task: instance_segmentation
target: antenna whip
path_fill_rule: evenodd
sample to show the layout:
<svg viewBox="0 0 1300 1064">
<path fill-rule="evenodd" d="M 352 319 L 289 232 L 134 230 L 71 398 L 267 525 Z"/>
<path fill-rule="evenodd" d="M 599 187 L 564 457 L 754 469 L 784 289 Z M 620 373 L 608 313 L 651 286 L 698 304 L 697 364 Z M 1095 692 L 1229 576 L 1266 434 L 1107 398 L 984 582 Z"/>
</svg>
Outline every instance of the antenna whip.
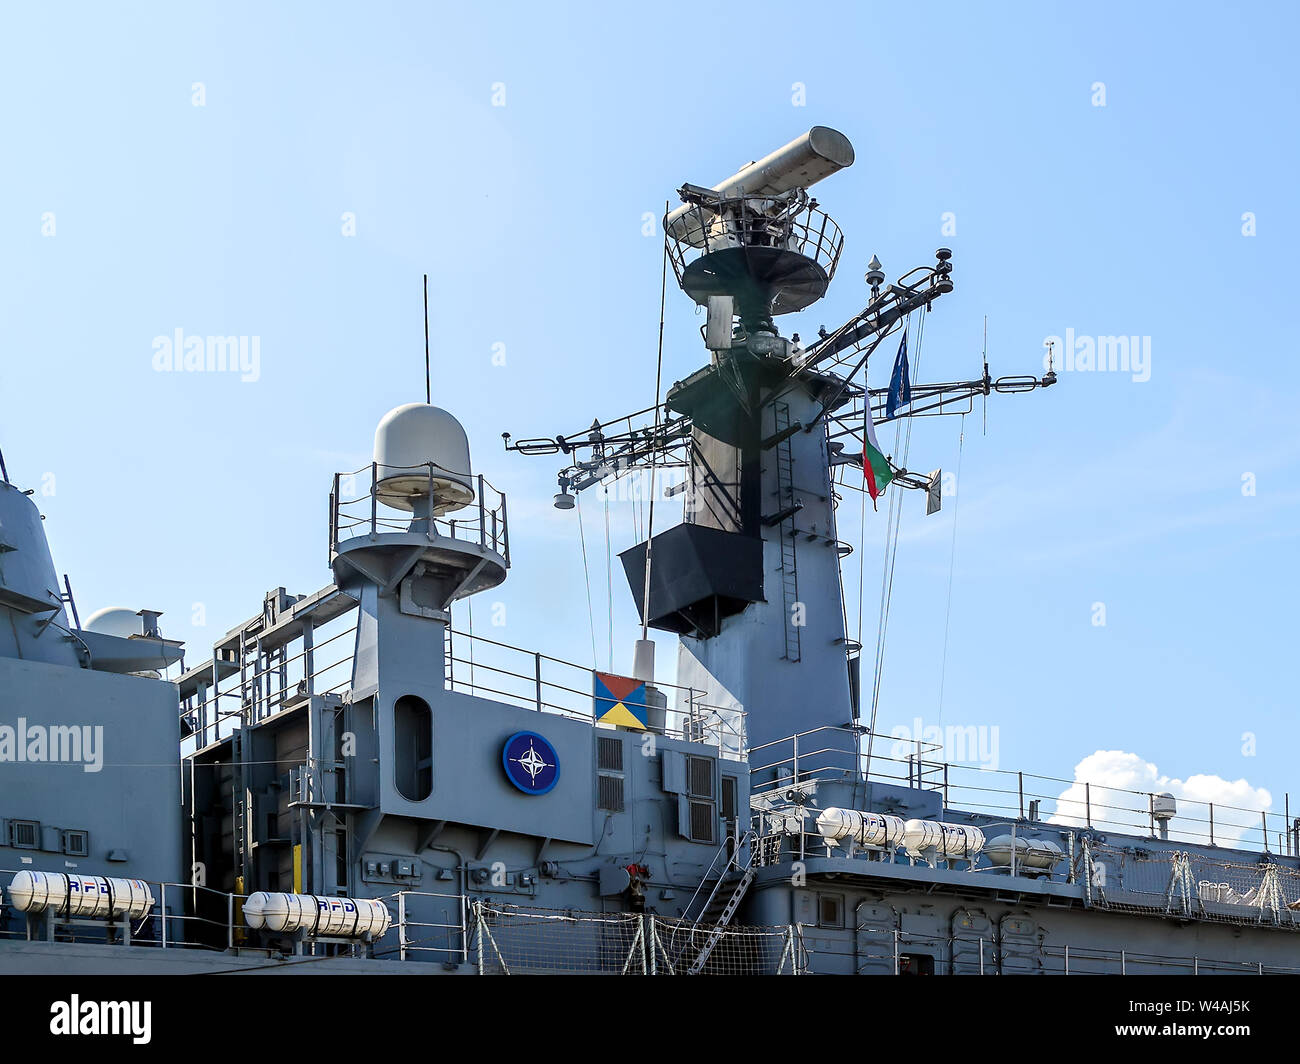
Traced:
<svg viewBox="0 0 1300 1064">
<path fill-rule="evenodd" d="M 656 483 L 657 451 L 652 451 L 650 469 L 650 495 L 647 526 L 645 577 L 643 590 L 641 639 L 646 640 L 648 636 L 649 603 L 650 599 L 653 525 Z M 661 413 L 660 398 L 666 298 L 666 276 L 668 260 L 668 242 L 665 236 L 661 272 L 661 301 L 656 376 L 654 438 L 658 446 Z M 669 202 L 665 201 L 665 218 L 669 210 Z"/>
</svg>

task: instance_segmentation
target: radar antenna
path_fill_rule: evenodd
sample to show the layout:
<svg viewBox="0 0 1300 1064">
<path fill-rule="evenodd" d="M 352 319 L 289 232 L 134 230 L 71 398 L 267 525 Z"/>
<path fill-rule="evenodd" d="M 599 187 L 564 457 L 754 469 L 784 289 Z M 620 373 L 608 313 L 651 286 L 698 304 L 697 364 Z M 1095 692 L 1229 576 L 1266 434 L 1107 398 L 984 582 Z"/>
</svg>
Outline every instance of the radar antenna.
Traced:
<svg viewBox="0 0 1300 1064">
<path fill-rule="evenodd" d="M 804 348 L 796 332 L 790 340 L 780 337 L 773 318 L 806 308 L 824 296 L 841 260 L 843 232 L 808 193 L 810 185 L 854 163 L 853 148 L 842 134 L 825 127 L 818 127 L 710 189 L 686 182 L 678 191 L 683 205 L 664 215 L 665 251 L 680 288 L 707 312 L 703 335 L 712 363 L 672 386 L 662 402 L 573 433 L 517 440 L 503 432 L 506 449 L 528 455 L 564 454 L 573 460 L 558 472 L 557 508 L 572 508 L 574 493 L 650 465 L 669 468 L 690 466 L 693 432 L 698 426 L 719 439 L 734 441 L 754 423 L 761 393 L 770 396 L 797 380 L 813 383 L 820 398 L 816 414 L 781 429 L 781 433 L 812 432 L 824 421 L 830 441 L 860 435 L 867 403 L 876 417 L 885 410 L 888 388 L 868 389 L 856 382 L 873 352 L 916 311 L 928 311 L 937 298 L 953 291 L 951 249 L 938 248 L 933 265 L 917 266 L 890 284 L 880 260 L 873 254 L 864 277 L 872 295 L 863 310 Z M 991 377 L 985 360 L 981 378 L 911 385 L 911 403 L 893 418 L 962 414 L 971 411 L 975 395 L 1027 392 L 1056 382 L 1056 374 Z M 932 479 L 897 470 L 893 481 L 903 487 L 933 490 Z M 860 464 L 862 458 L 841 445 L 831 464 Z M 764 437 L 765 448 L 781 441 Z"/>
</svg>

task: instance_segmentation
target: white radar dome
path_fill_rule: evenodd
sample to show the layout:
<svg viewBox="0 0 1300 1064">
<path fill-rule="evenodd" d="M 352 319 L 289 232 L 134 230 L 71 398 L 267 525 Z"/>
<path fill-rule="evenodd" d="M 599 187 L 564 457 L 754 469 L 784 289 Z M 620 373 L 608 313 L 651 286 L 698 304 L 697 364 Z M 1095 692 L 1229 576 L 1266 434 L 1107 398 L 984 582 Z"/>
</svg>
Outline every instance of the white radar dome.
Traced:
<svg viewBox="0 0 1300 1064">
<path fill-rule="evenodd" d="M 474 495 L 468 438 L 458 420 L 446 410 L 426 404 L 412 403 L 397 407 L 385 415 L 377 427 L 374 445 L 374 460 L 377 466 L 378 494 L 381 501 L 396 508 L 415 511 L 418 501 L 429 497 L 431 483 L 436 516 L 460 508 L 473 501 Z"/>
<path fill-rule="evenodd" d="M 122 607 L 105 607 L 95 612 L 88 618 L 84 627 L 86 631 L 123 638 L 142 635 L 143 631 L 142 619 L 137 611 Z"/>
</svg>

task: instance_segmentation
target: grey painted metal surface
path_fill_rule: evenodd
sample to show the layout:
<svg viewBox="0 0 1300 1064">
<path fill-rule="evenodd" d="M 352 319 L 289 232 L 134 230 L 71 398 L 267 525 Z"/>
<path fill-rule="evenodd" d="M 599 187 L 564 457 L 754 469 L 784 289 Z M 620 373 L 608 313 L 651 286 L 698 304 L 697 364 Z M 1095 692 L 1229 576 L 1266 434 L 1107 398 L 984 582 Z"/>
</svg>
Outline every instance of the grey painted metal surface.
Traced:
<svg viewBox="0 0 1300 1064">
<path fill-rule="evenodd" d="M 6 481 L 0 481 L 0 623 L 0 656 L 50 662 L 73 666 L 79 664 L 76 648 L 67 636 L 70 625 L 63 606 L 57 578 L 37 506 L 22 490 Z"/>
<path fill-rule="evenodd" d="M 176 646 L 147 636 L 84 638 L 68 623 L 36 505 L 11 484 L 0 484 L 0 738 L 22 734 L 24 756 L 0 760 L 0 868 L 148 879 L 157 905 L 140 926 L 77 924 L 75 944 L 59 914 L 20 914 L 8 893 L 0 917 L 0 972 L 469 974 L 478 972 L 763 973 L 1274 971 L 1300 967 L 1300 865 L 1290 824 L 1282 855 L 1215 844 L 1189 840 L 1178 817 L 1144 835 L 1077 818 L 1043 823 L 1023 807 L 992 815 L 952 802 L 948 769 L 923 750 L 895 775 L 878 761 L 864 777 L 843 609 L 830 453 L 822 412 L 842 395 L 838 376 L 805 371 L 753 294 L 731 350 L 716 346 L 714 369 L 692 376 L 684 395 L 727 363 L 742 385 L 695 393 L 691 497 L 709 501 L 695 519 L 760 544 L 749 596 L 733 596 L 714 626 L 686 620 L 676 679 L 626 696 L 652 727 L 619 729 L 596 720 L 591 670 L 452 631 L 450 603 L 506 580 L 511 561 L 506 499 L 458 464 L 454 498 L 418 431 L 405 443 L 399 514 L 378 486 L 378 455 L 366 491 L 345 501 L 336 475 L 330 510 L 330 585 L 309 596 L 271 590 L 257 613 L 216 640 L 211 658 L 170 682 L 119 673 L 167 665 Z M 1057 843 L 1063 856 L 1049 867 L 827 838 L 816 818 L 832 808 Z M 378 941 L 256 931 L 242 918 L 242 901 L 255 890 L 383 900 L 394 924 Z M 853 161 L 846 139 L 823 130 L 773 153 L 757 169 L 806 168 L 808 184 Z M 26 757 L 56 735 L 63 758 Z"/>
<path fill-rule="evenodd" d="M 0 728 L 22 729 L 27 745 L 0 766 L 0 816 L 13 832 L 13 821 L 34 821 L 43 826 L 41 845 L 36 849 L 14 848 L 12 834 L 0 836 L 0 866 L 175 881 L 182 879 L 180 767 L 177 758 L 179 731 L 175 686 L 155 680 L 109 674 L 39 662 L 0 657 Z M 53 828 L 87 833 L 84 855 L 44 837 Z"/>
<path fill-rule="evenodd" d="M 823 726 L 844 727 L 854 716 L 847 663 L 837 535 L 824 430 L 811 432 L 796 431 L 786 442 L 764 453 L 760 493 L 771 517 L 796 507 L 783 521 L 759 521 L 762 539 L 765 600 L 722 622 L 722 633 L 710 639 L 681 638 L 677 682 L 704 690 L 707 703 L 744 712 L 750 749 Z M 784 426 L 777 426 L 773 404 L 767 404 L 763 432 L 767 438 L 793 423 L 812 423 L 818 407 L 812 388 L 796 386 L 780 400 L 788 406 Z M 845 743 L 843 733 L 828 733 L 831 741 L 847 751 L 857 746 Z M 781 460 L 780 446 L 792 450 L 787 464 Z"/>
<path fill-rule="evenodd" d="M 142 676 L 118 674 L 124 661 L 142 668 L 174 653 L 157 639 L 131 639 L 82 633 L 68 624 L 39 513 L 30 498 L 8 483 L 0 484 L 0 693 L 0 866 L 6 883 L 17 870 L 174 882 L 183 879 L 179 704 L 174 684 Z M 9 904 L 0 914 L 0 938 L 13 932 L 23 919 Z M 83 932 L 93 940 L 97 930 Z"/>
</svg>

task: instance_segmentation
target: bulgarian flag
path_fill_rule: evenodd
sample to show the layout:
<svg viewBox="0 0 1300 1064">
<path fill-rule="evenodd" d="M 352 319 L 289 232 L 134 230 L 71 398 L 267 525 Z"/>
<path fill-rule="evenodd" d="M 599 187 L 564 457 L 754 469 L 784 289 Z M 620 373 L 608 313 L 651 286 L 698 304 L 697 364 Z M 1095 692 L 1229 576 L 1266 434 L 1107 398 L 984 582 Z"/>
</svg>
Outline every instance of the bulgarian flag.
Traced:
<svg viewBox="0 0 1300 1064">
<path fill-rule="evenodd" d="M 863 467 L 864 479 L 875 509 L 876 500 L 893 478 L 893 471 L 878 444 L 872 417 L 870 395 L 867 391 L 864 396 L 864 434 Z"/>
</svg>

